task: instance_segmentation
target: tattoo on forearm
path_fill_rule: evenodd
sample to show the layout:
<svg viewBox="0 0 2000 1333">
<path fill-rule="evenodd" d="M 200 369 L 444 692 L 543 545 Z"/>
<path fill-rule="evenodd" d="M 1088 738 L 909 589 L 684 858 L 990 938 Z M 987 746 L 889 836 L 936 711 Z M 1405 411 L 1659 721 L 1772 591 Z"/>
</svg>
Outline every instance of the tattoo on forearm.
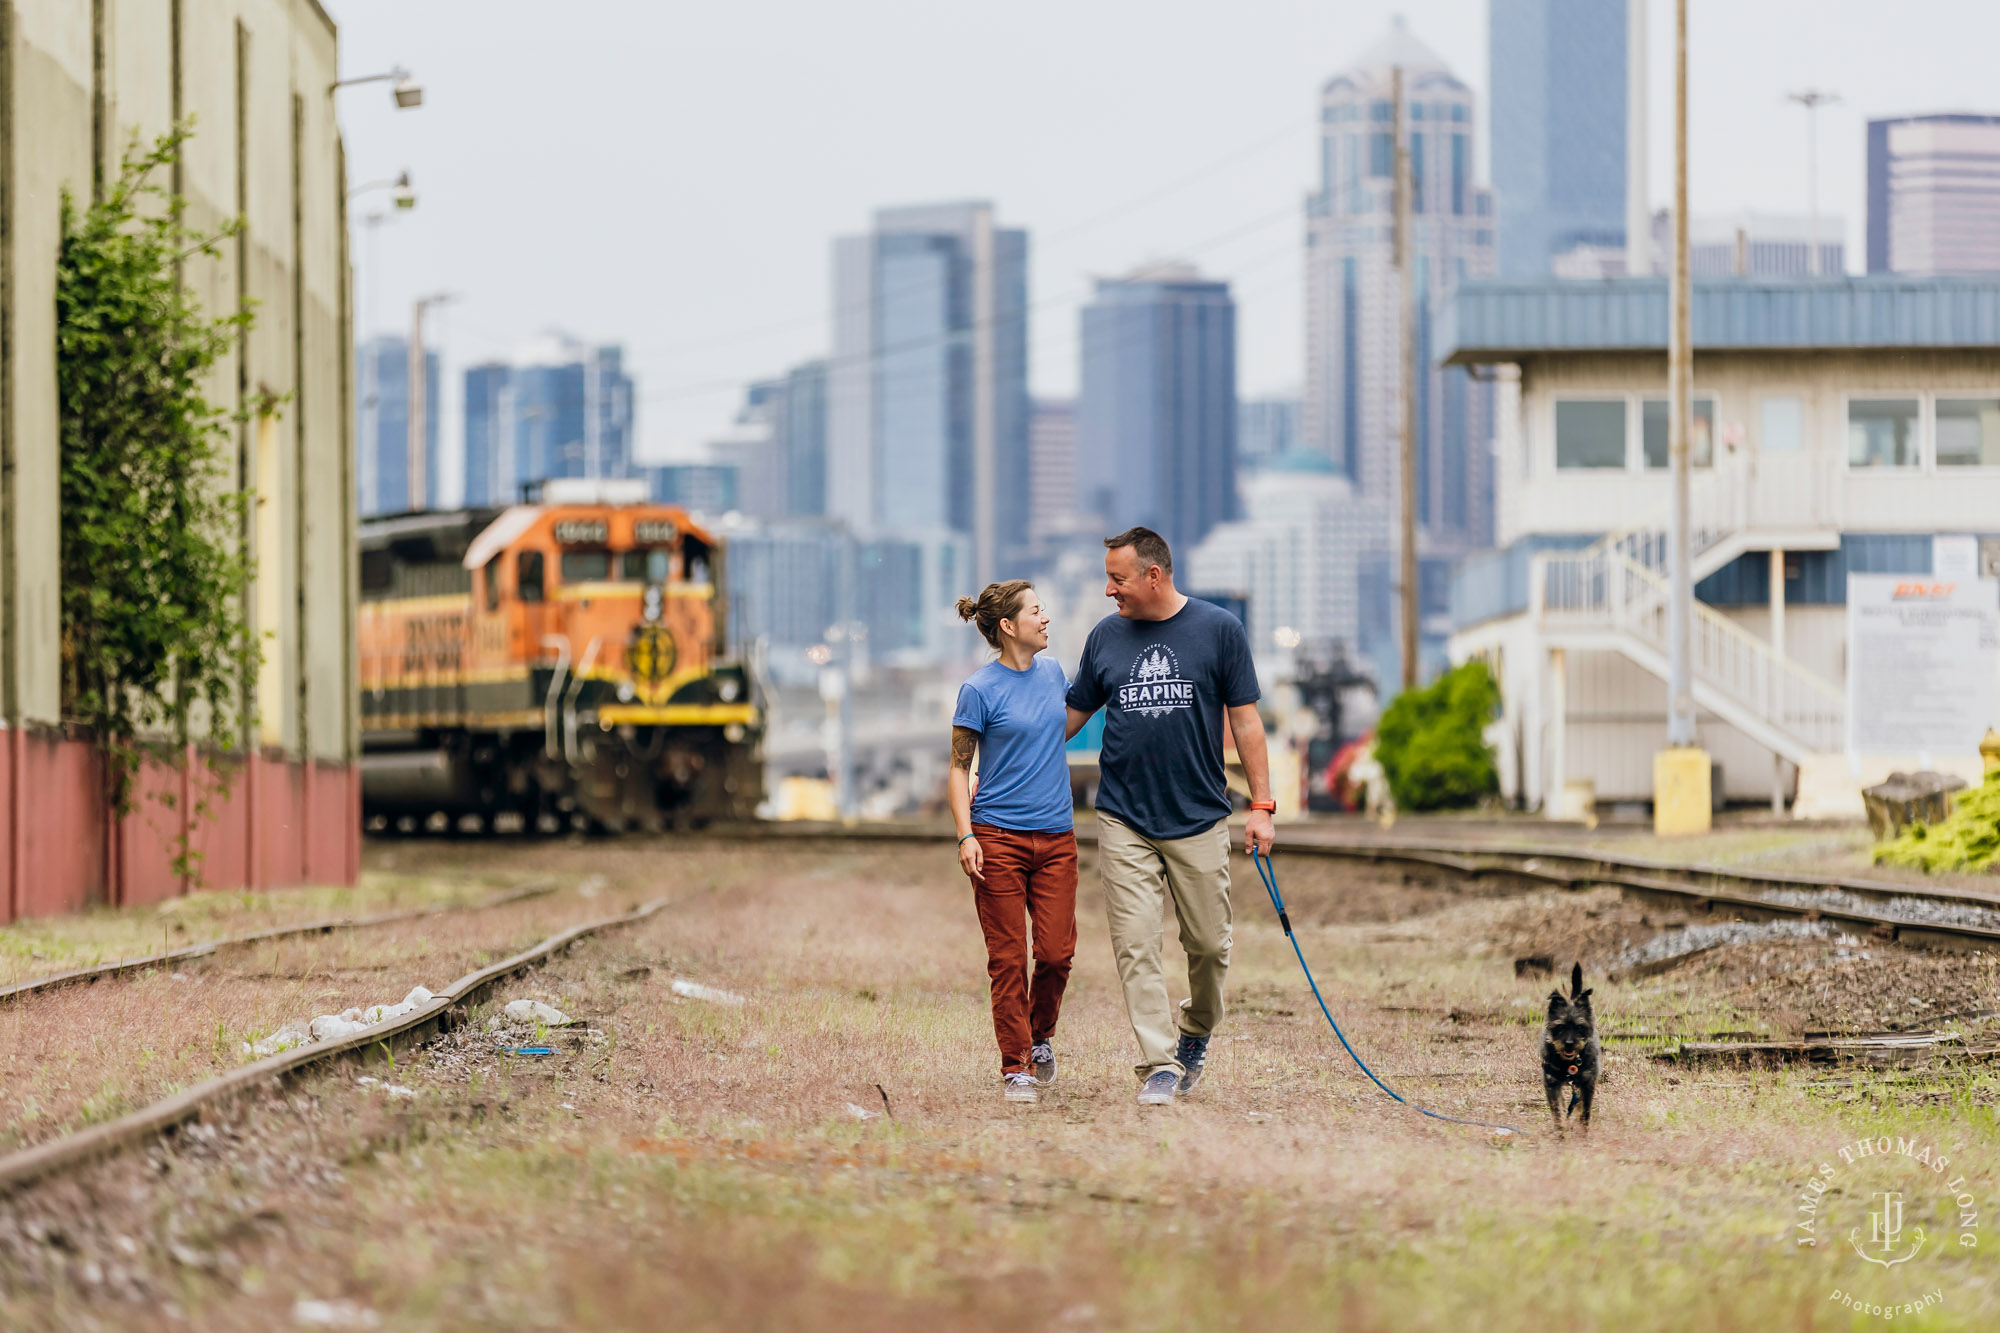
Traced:
<svg viewBox="0 0 2000 1333">
<path fill-rule="evenodd" d="M 978 743 L 979 734 L 969 728 L 954 726 L 952 733 L 951 756 L 950 763 L 953 768 L 970 771 Z"/>
</svg>

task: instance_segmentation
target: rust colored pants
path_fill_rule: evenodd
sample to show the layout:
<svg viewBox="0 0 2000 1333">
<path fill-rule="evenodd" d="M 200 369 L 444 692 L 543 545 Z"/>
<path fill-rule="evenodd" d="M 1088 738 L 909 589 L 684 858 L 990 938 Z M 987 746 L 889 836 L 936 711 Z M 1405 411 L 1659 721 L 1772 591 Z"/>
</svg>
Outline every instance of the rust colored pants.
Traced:
<svg viewBox="0 0 2000 1333">
<path fill-rule="evenodd" d="M 1028 1071 L 1031 1044 L 1049 1040 L 1055 1030 L 1076 944 L 1075 905 L 1079 864 L 1074 834 L 1021 832 L 974 824 L 983 857 L 983 880 L 974 880 L 975 902 L 987 945 L 993 1019 L 1004 1073 Z M 1033 977 L 1028 976 L 1030 917 L 1032 921 Z"/>
</svg>

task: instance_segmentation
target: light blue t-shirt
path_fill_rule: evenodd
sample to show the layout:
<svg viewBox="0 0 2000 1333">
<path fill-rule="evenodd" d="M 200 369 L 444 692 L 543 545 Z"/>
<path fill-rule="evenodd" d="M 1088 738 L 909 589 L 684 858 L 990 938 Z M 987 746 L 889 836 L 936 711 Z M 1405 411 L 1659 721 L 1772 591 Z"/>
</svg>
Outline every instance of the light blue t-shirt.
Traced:
<svg viewBox="0 0 2000 1333">
<path fill-rule="evenodd" d="M 1012 831 L 1057 833 L 1073 831 L 1073 810 L 1068 768 L 1064 750 L 1066 714 L 1064 673 L 1054 658 L 1038 657 L 1028 671 L 1016 671 L 997 661 L 985 665 L 961 686 L 953 719 L 953 727 L 964 727 L 980 733 L 979 783 L 972 809 L 972 821 Z"/>
</svg>

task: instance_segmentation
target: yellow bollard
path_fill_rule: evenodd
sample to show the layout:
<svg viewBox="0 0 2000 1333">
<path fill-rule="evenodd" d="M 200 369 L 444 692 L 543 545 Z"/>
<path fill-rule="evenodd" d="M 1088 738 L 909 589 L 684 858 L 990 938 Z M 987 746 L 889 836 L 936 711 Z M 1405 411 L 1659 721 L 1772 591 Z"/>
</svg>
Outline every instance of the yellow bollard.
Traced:
<svg viewBox="0 0 2000 1333">
<path fill-rule="evenodd" d="M 1711 766 L 1707 752 L 1699 747 L 1665 749 L 1656 753 L 1654 760 L 1654 828 L 1656 836 L 1675 836 L 1709 832 L 1712 822 Z"/>
</svg>

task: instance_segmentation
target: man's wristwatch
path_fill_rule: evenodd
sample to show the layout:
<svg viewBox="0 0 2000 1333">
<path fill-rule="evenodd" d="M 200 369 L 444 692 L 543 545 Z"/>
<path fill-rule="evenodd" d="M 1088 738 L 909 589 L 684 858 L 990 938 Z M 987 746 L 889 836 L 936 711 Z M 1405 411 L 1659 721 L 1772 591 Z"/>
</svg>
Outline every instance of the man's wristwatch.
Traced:
<svg viewBox="0 0 2000 1333">
<path fill-rule="evenodd" d="M 1249 810 L 1254 811 L 1261 811 L 1275 814 L 1277 807 L 1275 800 L 1254 801 L 1249 802 Z"/>
</svg>

